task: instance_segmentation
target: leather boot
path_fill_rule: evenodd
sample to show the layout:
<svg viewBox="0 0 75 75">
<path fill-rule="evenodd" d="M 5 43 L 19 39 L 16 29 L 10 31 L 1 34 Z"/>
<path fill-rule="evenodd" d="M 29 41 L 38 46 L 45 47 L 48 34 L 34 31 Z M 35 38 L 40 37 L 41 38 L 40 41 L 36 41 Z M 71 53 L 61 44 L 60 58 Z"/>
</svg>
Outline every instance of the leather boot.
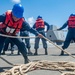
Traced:
<svg viewBox="0 0 75 75">
<path fill-rule="evenodd" d="M 29 60 L 27 56 L 25 56 L 24 59 L 24 64 L 25 64 L 29 63 Z"/>
<path fill-rule="evenodd" d="M 63 52 L 62 50 L 60 55 L 64 55 L 64 51 Z M 63 51 L 65 48 L 62 46 Z"/>
<path fill-rule="evenodd" d="M 11 54 L 13 54 L 13 50 L 11 50 Z"/>
<path fill-rule="evenodd" d="M 20 55 L 20 52 L 18 50 L 17 55 Z"/>
<path fill-rule="evenodd" d="M 36 48 L 35 51 L 34 55 L 38 55 L 37 50 Z"/>
<path fill-rule="evenodd" d="M 47 49 L 45 49 L 45 55 L 48 55 Z"/>
<path fill-rule="evenodd" d="M 4 51 L 0 54 L 5 55 L 5 51 Z"/>
<path fill-rule="evenodd" d="M 64 55 L 64 50 L 63 52 L 62 50 L 60 55 Z"/>
<path fill-rule="evenodd" d="M 33 54 L 30 49 L 28 49 L 28 53 L 26 54 L 30 55 L 34 55 Z"/>
</svg>

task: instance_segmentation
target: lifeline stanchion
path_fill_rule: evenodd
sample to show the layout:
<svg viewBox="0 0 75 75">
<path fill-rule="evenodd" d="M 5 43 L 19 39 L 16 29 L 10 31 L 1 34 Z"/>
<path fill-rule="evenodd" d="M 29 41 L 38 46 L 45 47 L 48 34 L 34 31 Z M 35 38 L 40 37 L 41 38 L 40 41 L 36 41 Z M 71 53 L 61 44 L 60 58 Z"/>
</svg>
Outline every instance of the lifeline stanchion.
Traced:
<svg viewBox="0 0 75 75">
<path fill-rule="evenodd" d="M 62 51 L 63 51 L 72 57 L 75 58 L 75 57 L 68 52 L 64 50 L 57 45 L 56 45 L 50 40 L 43 36 L 43 38 L 47 40 L 47 41 L 55 46 Z"/>
</svg>

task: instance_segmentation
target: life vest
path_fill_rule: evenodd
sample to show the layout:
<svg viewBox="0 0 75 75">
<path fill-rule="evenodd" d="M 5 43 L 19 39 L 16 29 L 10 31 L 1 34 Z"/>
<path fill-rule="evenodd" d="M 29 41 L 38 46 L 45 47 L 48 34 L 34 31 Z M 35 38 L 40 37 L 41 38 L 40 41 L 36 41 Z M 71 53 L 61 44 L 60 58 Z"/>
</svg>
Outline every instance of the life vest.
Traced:
<svg viewBox="0 0 75 75">
<path fill-rule="evenodd" d="M 36 23 L 36 29 L 41 28 L 45 28 L 44 21 L 41 19 L 37 19 L 35 25 Z"/>
<path fill-rule="evenodd" d="M 5 33 L 10 35 L 14 35 L 19 32 L 22 27 L 22 22 L 23 24 L 24 19 L 22 18 L 17 21 L 13 21 L 12 16 L 12 12 L 11 11 L 7 11 L 6 13 L 6 17 L 5 21 L 3 25 L 3 28 L 7 28 L 5 29 Z"/>
<path fill-rule="evenodd" d="M 68 20 L 68 27 L 75 28 L 75 16 L 70 16 Z"/>
</svg>

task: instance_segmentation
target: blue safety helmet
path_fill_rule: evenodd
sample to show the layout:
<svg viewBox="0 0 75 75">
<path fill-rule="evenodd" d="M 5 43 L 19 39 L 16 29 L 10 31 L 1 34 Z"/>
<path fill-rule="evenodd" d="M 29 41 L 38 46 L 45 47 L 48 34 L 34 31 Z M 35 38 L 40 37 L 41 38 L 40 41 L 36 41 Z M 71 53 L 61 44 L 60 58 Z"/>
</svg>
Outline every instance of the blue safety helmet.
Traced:
<svg viewBox="0 0 75 75">
<path fill-rule="evenodd" d="M 75 16 L 75 14 L 71 13 L 73 14 L 70 14 L 70 16 Z"/>
<path fill-rule="evenodd" d="M 24 9 L 22 5 L 20 4 L 15 4 L 13 7 L 12 12 L 14 16 L 18 18 L 22 18 L 23 16 Z"/>
<path fill-rule="evenodd" d="M 42 16 L 38 16 L 37 19 L 40 18 L 42 19 Z"/>
</svg>

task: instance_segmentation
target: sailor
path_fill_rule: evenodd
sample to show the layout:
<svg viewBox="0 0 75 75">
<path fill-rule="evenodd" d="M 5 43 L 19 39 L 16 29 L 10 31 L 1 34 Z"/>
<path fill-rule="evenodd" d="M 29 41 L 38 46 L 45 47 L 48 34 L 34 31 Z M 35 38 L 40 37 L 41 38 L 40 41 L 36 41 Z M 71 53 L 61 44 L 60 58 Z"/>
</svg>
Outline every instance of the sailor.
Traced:
<svg viewBox="0 0 75 75">
<path fill-rule="evenodd" d="M 17 35 L 21 29 L 22 32 L 23 31 L 27 30 L 28 31 L 40 37 L 44 37 L 42 35 L 38 33 L 35 29 L 31 28 L 28 23 L 24 20 L 23 15 L 24 11 L 24 7 L 20 4 L 14 4 L 13 8 L 11 9 L 13 10 L 10 10 L 6 11 L 6 13 L 2 15 L 0 15 L 0 34 L 10 35 L 13 36 L 17 36 Z M 19 51 L 20 51 L 24 58 L 24 63 L 28 63 L 29 61 L 27 54 L 27 50 L 25 45 L 22 40 L 23 39 L 17 38 L 10 38 L 13 42 L 16 46 L 17 45 Z M 6 37 L 0 36 L 0 55 L 1 53 L 5 39 L 6 39 Z"/>
<path fill-rule="evenodd" d="M 68 25 L 68 32 L 66 38 L 64 42 L 64 46 L 63 44 L 62 49 L 64 49 L 68 48 L 69 45 L 72 40 L 75 41 L 75 14 L 71 14 L 68 19 L 63 25 L 63 26 L 56 30 L 61 30 L 67 27 Z M 64 50 L 63 52 L 62 50 L 60 55 L 64 55 Z"/>
<path fill-rule="evenodd" d="M 34 25 L 33 24 L 33 28 L 37 30 L 38 32 L 44 36 L 46 36 L 45 33 L 45 26 L 47 26 L 47 28 L 46 32 L 49 30 L 50 26 L 47 22 L 43 20 L 42 16 L 38 16 L 36 21 Z M 35 37 L 35 46 L 34 47 L 35 51 L 34 55 L 38 55 L 38 52 L 37 51 L 39 47 L 39 43 L 40 39 L 38 36 L 36 39 Z M 45 39 L 43 38 L 41 38 L 43 45 L 44 50 L 45 48 L 45 55 L 47 55 L 48 54 L 47 49 L 47 43 Z"/>
</svg>

